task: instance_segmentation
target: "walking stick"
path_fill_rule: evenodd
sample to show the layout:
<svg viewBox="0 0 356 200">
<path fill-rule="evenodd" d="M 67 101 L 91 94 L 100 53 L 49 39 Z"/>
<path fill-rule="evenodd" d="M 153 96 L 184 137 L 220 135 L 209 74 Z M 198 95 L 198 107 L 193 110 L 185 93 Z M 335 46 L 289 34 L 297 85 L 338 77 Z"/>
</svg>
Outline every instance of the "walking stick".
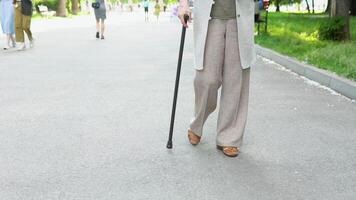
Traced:
<svg viewBox="0 0 356 200">
<path fill-rule="evenodd" d="M 170 124 L 169 137 L 166 148 L 171 149 L 173 148 L 173 144 L 172 140 L 173 134 L 174 125 L 177 100 L 179 85 L 180 76 L 182 61 L 184 47 L 186 31 L 186 27 L 184 26 L 183 25 L 182 29 L 180 47 L 178 61 L 176 76 L 175 86 L 174 93 L 173 103 L 171 115 L 171 120 Z M 185 23 L 187 23 L 189 19 L 189 17 L 188 15 L 184 15 L 184 19 Z"/>
</svg>

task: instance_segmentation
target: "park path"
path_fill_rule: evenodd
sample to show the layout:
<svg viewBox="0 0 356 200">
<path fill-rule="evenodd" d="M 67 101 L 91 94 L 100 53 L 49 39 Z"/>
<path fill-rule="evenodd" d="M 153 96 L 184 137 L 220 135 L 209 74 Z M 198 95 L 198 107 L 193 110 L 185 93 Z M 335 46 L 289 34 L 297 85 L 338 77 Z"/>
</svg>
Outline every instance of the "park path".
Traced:
<svg viewBox="0 0 356 200">
<path fill-rule="evenodd" d="M 193 111 L 193 78 L 192 31 L 188 32 L 178 105 L 173 150 L 165 150 L 168 129 L 180 32 L 179 24 L 170 20 L 168 15 L 162 17 L 160 22 L 144 23 L 142 13 L 112 13 L 108 21 L 107 41 L 98 41 L 93 38 L 95 33 L 90 16 L 60 21 L 57 29 L 44 29 L 36 33 L 36 48 L 23 52 L 0 52 L 0 200 L 55 200 L 180 199 L 226 199 L 230 200 L 275 199 L 356 199 L 356 103 L 291 72 L 282 67 L 260 57 L 256 66 L 252 69 L 249 117 L 242 154 L 236 159 L 227 158 L 215 149 L 215 127 L 216 113 L 208 120 L 201 145 L 193 147 L 187 143 L 186 130 Z M 51 21 L 44 21 L 34 25 L 34 29 L 41 26 L 54 26 Z"/>
</svg>

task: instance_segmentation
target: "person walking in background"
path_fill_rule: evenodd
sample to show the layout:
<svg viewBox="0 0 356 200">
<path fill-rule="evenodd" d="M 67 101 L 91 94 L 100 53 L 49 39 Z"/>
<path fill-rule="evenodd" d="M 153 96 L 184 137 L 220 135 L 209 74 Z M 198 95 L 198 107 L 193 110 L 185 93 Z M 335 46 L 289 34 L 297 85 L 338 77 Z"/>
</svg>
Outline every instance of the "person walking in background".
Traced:
<svg viewBox="0 0 356 200">
<path fill-rule="evenodd" d="M 163 3 L 163 11 L 166 12 L 167 8 L 167 4 L 165 3 Z"/>
<path fill-rule="evenodd" d="M 217 133 L 216 142 L 217 148 L 223 152 L 225 156 L 235 157 L 239 154 L 247 119 L 249 96 L 250 68 L 256 61 L 256 56 L 254 46 L 254 0 L 203 0 L 194 2 L 194 48 L 196 73 L 194 82 L 195 100 L 195 114 L 188 130 L 188 136 L 189 142 L 193 145 L 198 145 L 202 137 L 203 127 L 209 115 L 216 109 L 217 105 L 218 90 L 221 86 L 220 106 L 217 123 Z M 191 15 L 188 0 L 180 0 L 179 18 L 184 26 L 188 26 L 184 20 L 184 15 Z"/>
<path fill-rule="evenodd" d="M 0 7 L 1 21 L 1 25 L 3 33 L 6 35 L 6 43 L 4 47 L 4 50 L 7 50 L 12 47 L 15 47 L 16 45 L 14 36 L 15 32 L 14 17 L 14 10 L 13 1 L 11 0 L 0 0 Z"/>
<path fill-rule="evenodd" d="M 29 40 L 31 49 L 34 45 L 34 41 L 32 33 L 30 28 L 31 26 L 31 21 L 33 9 L 33 5 L 31 0 L 14 0 L 13 2 L 15 6 L 15 27 L 16 41 L 18 44 L 18 50 L 24 50 L 26 49 L 24 32 L 25 32 Z"/>
<path fill-rule="evenodd" d="M 133 6 L 134 8 L 133 4 L 133 1 L 132 0 L 128 0 L 128 4 L 130 12 L 133 12 Z"/>
<path fill-rule="evenodd" d="M 172 22 L 172 20 L 176 20 L 178 16 L 178 6 L 177 5 L 173 5 L 172 8 L 170 19 Z"/>
<path fill-rule="evenodd" d="M 148 22 L 149 20 L 149 0 L 144 0 L 143 2 L 143 6 L 145 14 L 145 22 Z"/>
<path fill-rule="evenodd" d="M 105 29 L 106 11 L 106 7 L 105 0 L 97 0 L 96 2 L 96 6 L 94 6 L 94 10 L 96 21 L 96 37 L 97 39 L 101 38 L 103 40 L 105 39 L 104 35 Z"/>
<path fill-rule="evenodd" d="M 157 22 L 159 20 L 159 16 L 161 11 L 161 7 L 158 0 L 156 0 L 155 7 L 154 6 L 155 9 L 154 14 L 155 14 L 157 18 Z"/>
</svg>

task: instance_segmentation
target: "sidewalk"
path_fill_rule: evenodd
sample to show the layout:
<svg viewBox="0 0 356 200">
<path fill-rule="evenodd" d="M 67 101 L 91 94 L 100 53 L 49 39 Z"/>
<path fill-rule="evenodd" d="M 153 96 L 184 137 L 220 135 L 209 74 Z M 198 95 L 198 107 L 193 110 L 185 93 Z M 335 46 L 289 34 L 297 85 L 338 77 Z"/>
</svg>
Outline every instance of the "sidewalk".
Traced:
<svg viewBox="0 0 356 200">
<path fill-rule="evenodd" d="M 143 13 L 131 14 L 112 14 L 108 21 L 108 30 L 105 41 L 94 40 L 95 29 L 91 16 L 75 19 L 71 21 L 54 22 L 48 27 L 64 27 L 57 30 L 51 29 L 36 32 L 36 47 L 30 51 L 0 54 L 0 199 L 13 200 L 21 199 L 40 200 L 57 199 L 64 200 L 171 199 L 194 200 L 198 199 L 257 200 L 340 199 L 353 200 L 356 195 L 356 102 L 350 100 L 295 74 L 271 61 L 259 57 L 257 65 L 252 69 L 249 117 L 242 154 L 236 159 L 226 158 L 215 147 L 216 112 L 211 116 L 206 125 L 202 142 L 199 146 L 193 147 L 187 142 L 186 131 L 193 112 L 193 60 L 192 29 L 188 30 L 187 44 L 185 53 L 177 111 L 173 151 L 165 148 L 168 132 L 181 25 L 165 17 L 159 22 L 144 23 Z M 37 27 L 45 26 L 38 21 Z"/>
</svg>

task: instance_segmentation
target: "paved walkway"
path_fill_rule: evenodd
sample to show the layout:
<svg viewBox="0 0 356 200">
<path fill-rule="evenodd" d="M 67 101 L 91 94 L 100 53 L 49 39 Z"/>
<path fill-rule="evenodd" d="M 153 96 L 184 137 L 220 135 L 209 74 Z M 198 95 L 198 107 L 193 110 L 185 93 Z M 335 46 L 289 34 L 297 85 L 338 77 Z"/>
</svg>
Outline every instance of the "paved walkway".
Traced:
<svg viewBox="0 0 356 200">
<path fill-rule="evenodd" d="M 180 89 L 174 141 L 175 148 L 171 151 L 165 148 L 169 125 L 169 121 L 180 32 L 180 26 L 166 16 L 159 22 L 143 23 L 143 14 L 112 14 L 108 23 L 107 41 L 98 41 L 93 38 L 95 33 L 90 16 L 56 22 L 47 21 L 37 24 L 34 28 L 55 23 L 61 24 L 58 29 L 44 29 L 36 33 L 36 48 L 23 52 L 0 52 L 0 200 L 56 200 L 179 199 L 185 200 L 206 199 L 248 200 L 259 199 L 304 199 L 350 199 L 356 198 L 356 103 L 289 72 L 270 61 L 259 58 L 257 65 L 252 71 L 250 113 L 242 154 L 236 159 L 227 158 L 215 149 L 216 112 L 207 122 L 202 144 L 196 147 L 189 145 L 186 138 L 186 130 L 193 111 L 193 78 L 192 33 L 189 29 Z"/>
</svg>

